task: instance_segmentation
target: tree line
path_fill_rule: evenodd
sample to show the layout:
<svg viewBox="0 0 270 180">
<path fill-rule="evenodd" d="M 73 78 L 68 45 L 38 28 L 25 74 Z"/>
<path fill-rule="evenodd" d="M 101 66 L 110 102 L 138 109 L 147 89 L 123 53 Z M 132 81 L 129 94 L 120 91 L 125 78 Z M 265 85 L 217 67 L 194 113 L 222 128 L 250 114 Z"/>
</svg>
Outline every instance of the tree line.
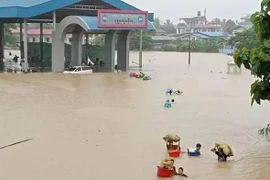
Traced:
<svg viewBox="0 0 270 180">
<path fill-rule="evenodd" d="M 224 42 L 217 40 L 213 40 L 207 39 L 205 40 L 201 39 L 196 41 L 192 40 L 191 43 L 191 51 L 198 52 L 218 52 L 218 49 L 224 45 Z M 159 50 L 166 51 L 178 51 L 183 52 L 188 50 L 189 46 L 188 41 L 184 40 L 177 39 L 166 45 Z M 167 34 L 175 34 L 177 25 L 170 20 L 169 19 L 164 22 L 162 22 L 159 18 L 155 18 L 153 23 L 156 29 L 162 29 Z M 211 24 L 221 25 L 224 32 L 229 33 L 236 27 L 236 23 L 229 19 L 230 20 L 215 18 L 208 23 Z M 16 28 L 19 24 L 5 24 L 5 44 L 9 46 L 16 46 L 16 37 L 11 33 L 11 28 Z M 143 31 L 143 50 L 153 50 L 152 36 L 157 34 L 153 31 L 154 32 L 148 31 Z M 130 42 L 130 50 L 139 50 L 140 44 L 140 31 L 135 31 L 131 33 Z M 100 46 L 104 45 L 104 36 L 100 35 L 92 43 Z M 29 23 L 28 26 L 31 28 L 38 28 L 41 26 L 38 24 Z M 46 28 L 52 28 L 52 24 L 44 24 L 43 27 Z"/>
<path fill-rule="evenodd" d="M 237 25 L 236 23 L 239 21 L 236 21 L 236 22 L 230 19 L 226 20 L 226 19 L 215 18 L 209 22 L 208 23 L 208 24 L 213 25 L 218 25 L 222 27 L 222 31 L 225 33 L 231 34 L 234 28 L 238 26 Z M 176 32 L 177 24 L 175 24 L 170 20 L 168 19 L 164 22 L 161 21 L 159 17 L 155 18 L 153 23 L 156 28 L 156 29 L 160 29 L 166 32 L 166 34 L 175 34 Z"/>
</svg>

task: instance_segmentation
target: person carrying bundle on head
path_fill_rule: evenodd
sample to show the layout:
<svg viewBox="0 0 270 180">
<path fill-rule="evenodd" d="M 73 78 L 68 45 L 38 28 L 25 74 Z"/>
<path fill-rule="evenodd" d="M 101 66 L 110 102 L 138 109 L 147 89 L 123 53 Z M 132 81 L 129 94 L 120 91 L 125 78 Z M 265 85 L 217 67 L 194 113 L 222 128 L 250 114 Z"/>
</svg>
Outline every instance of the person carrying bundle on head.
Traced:
<svg viewBox="0 0 270 180">
<path fill-rule="evenodd" d="M 215 143 L 215 147 L 210 150 L 215 153 L 218 157 L 218 161 L 227 161 L 227 157 L 233 156 L 234 155 L 230 146 L 224 143 Z"/>
<path fill-rule="evenodd" d="M 177 150 L 179 147 L 179 151 L 181 149 L 180 144 L 180 142 L 181 138 L 177 135 L 173 134 L 169 134 L 165 136 L 164 135 L 163 139 L 166 143 L 166 146 L 167 150 Z M 174 144 L 175 142 L 176 144 L 176 145 Z"/>
</svg>

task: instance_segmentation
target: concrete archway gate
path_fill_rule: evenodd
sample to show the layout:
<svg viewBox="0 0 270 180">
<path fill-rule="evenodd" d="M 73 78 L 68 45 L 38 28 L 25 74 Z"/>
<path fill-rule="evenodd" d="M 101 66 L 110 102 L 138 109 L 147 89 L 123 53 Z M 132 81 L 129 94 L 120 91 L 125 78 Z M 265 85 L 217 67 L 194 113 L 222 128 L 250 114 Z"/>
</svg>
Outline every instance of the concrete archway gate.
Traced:
<svg viewBox="0 0 270 180">
<path fill-rule="evenodd" d="M 64 41 L 67 34 L 72 34 L 71 45 L 71 66 L 81 65 L 82 55 L 82 42 L 83 34 L 88 33 L 100 33 L 105 34 L 104 51 L 104 60 L 105 64 L 104 71 L 110 72 L 114 70 L 115 60 L 115 42 L 118 37 L 117 50 L 118 48 L 117 55 L 118 66 L 122 71 L 128 70 L 129 64 L 129 44 L 130 30 L 110 30 L 102 29 L 98 28 L 97 23 L 96 17 L 78 16 L 68 16 L 61 21 L 57 26 L 56 30 L 53 31 L 52 46 L 52 72 L 62 72 L 64 69 L 65 58 L 64 55 Z"/>
</svg>

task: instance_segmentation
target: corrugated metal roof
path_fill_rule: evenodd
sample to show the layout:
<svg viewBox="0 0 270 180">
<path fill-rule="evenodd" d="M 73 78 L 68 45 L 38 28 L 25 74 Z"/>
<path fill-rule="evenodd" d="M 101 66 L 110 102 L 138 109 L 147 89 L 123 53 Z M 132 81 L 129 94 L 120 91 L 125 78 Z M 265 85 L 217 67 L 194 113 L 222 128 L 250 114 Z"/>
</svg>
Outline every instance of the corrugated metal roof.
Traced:
<svg viewBox="0 0 270 180">
<path fill-rule="evenodd" d="M 59 9 L 66 7 L 82 1 L 83 0 L 0 0 L 0 18 L 29 18 L 33 17 L 53 11 Z M 119 0 L 101 0 L 101 1 L 121 10 L 139 10 L 139 9 L 123 1 Z"/>
<path fill-rule="evenodd" d="M 163 36 L 152 36 L 152 40 L 157 41 L 171 41 L 177 39 L 175 37 Z"/>
<path fill-rule="evenodd" d="M 222 37 L 227 36 L 222 33 L 224 32 L 199 32 L 197 33 L 193 33 L 195 34 L 199 34 L 210 37 Z"/>
<path fill-rule="evenodd" d="M 0 1 L 0 18 L 29 18 L 37 16 L 49 12 L 66 7 L 67 6 L 80 2 L 82 0 L 2 0 L 2 4 Z"/>
<path fill-rule="evenodd" d="M 0 0 L 0 7 L 11 7 L 15 6 L 20 7 L 29 7 L 37 5 L 48 2 L 48 1 L 52 1 L 50 0 Z"/>
</svg>

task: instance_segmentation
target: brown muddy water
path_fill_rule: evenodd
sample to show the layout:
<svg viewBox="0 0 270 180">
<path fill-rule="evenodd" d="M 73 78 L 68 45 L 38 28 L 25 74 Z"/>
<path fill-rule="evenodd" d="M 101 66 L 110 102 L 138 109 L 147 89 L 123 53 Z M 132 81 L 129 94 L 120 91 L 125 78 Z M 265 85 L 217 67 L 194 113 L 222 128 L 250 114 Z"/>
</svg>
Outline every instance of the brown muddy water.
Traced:
<svg viewBox="0 0 270 180">
<path fill-rule="evenodd" d="M 145 180 L 156 180 L 156 167 L 160 162 L 167 155 L 162 137 L 168 133 L 178 133 L 182 138 L 181 145 L 183 149 L 193 146 L 199 141 L 202 145 L 202 156 L 198 158 L 191 158 L 184 154 L 176 160 L 176 167 L 182 166 L 190 179 L 203 180 L 217 179 L 222 180 L 268 180 L 270 176 L 270 143 L 263 137 L 257 135 L 257 130 L 270 122 L 269 104 L 250 106 L 250 97 L 249 90 L 250 84 L 253 80 L 248 71 L 243 71 L 242 75 L 226 75 L 226 63 L 232 58 L 225 55 L 217 54 L 192 54 L 192 65 L 188 67 L 186 53 L 145 52 L 144 57 L 144 67 L 146 74 L 152 76 L 152 81 L 144 81 L 137 79 L 129 78 L 127 73 L 117 74 L 70 75 L 58 74 L 32 74 L 24 75 L 4 74 L 0 75 L 0 86 L 1 98 L 0 111 L 1 115 L 0 128 L 0 147 L 11 143 L 29 138 L 35 138 L 31 141 L 0 150 L 0 180 L 7 180 Z M 236 156 L 229 159 L 227 163 L 217 162 L 217 158 L 210 150 L 215 142 L 225 142 L 231 145 Z M 184 95 L 173 97 L 176 102 L 171 109 L 166 109 L 162 106 L 168 97 L 164 94 L 167 88 L 174 88 L 184 91 Z M 138 53 L 132 52 L 130 60 L 137 61 Z M 173 180 L 184 179 L 180 177 L 174 177 Z"/>
</svg>

